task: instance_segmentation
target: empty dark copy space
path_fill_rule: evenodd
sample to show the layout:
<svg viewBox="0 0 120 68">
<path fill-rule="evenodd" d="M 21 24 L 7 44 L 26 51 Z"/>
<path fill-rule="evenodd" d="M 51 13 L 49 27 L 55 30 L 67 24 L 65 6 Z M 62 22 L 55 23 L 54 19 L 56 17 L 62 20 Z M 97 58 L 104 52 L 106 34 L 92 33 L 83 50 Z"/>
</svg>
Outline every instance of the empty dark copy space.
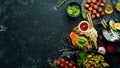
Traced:
<svg viewBox="0 0 120 68">
<path fill-rule="evenodd" d="M 82 17 L 80 15 L 79 17 L 74 19 L 69 17 L 66 13 L 66 8 L 67 4 L 71 1 L 75 1 L 79 3 L 79 4 L 81 3 L 80 0 L 67 0 L 67 2 L 61 6 L 58 10 L 55 10 L 53 7 L 56 3 L 60 1 L 61 0 L 0 0 L 0 68 L 49 68 L 47 61 L 49 59 L 53 60 L 58 58 L 59 56 L 59 50 L 63 48 L 64 48 L 65 43 L 63 39 L 66 35 L 70 33 L 70 32 L 82 19 Z"/>
<path fill-rule="evenodd" d="M 62 42 L 62 38 L 64 35 L 69 33 L 72 29 L 80 20 L 80 18 L 72 20 L 72 19 L 67 16 L 66 12 L 66 8 L 67 2 L 58 10 L 57 11 L 52 7 L 60 0 L 0 0 L 0 41 L 0 68 L 42 68 L 48 68 L 48 66 L 47 62 L 48 58 L 56 59 L 58 57 L 58 53 L 59 49 L 61 49 L 63 44 Z"/>
</svg>

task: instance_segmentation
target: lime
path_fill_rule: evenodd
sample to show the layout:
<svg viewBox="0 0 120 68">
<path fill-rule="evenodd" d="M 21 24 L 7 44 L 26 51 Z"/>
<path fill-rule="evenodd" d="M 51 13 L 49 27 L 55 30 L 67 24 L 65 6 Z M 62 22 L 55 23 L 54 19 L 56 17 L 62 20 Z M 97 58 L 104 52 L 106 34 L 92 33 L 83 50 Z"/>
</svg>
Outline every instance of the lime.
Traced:
<svg viewBox="0 0 120 68">
<path fill-rule="evenodd" d="M 120 2 L 117 2 L 115 7 L 117 11 L 120 11 Z"/>
<path fill-rule="evenodd" d="M 107 14 L 111 14 L 113 12 L 113 8 L 111 4 L 108 4 L 105 8 L 105 13 Z"/>
</svg>

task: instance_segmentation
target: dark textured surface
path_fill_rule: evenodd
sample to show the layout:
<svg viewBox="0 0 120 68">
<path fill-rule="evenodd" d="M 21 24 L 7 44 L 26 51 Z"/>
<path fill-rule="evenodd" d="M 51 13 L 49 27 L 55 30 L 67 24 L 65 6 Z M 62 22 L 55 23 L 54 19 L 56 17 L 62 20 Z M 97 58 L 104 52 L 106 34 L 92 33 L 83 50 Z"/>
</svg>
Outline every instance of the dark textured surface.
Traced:
<svg viewBox="0 0 120 68">
<path fill-rule="evenodd" d="M 56 11 L 53 7 L 59 0 L 0 0 L 0 25 L 4 27 L 0 27 L 0 68 L 48 68 L 47 61 L 48 58 L 56 59 L 59 55 L 58 54 L 59 49 L 62 49 L 64 44 L 62 38 L 71 31 L 73 27 L 74 27 L 82 20 L 81 17 L 80 17 L 73 19 L 67 16 L 66 12 L 66 5 L 71 1 L 68 1 L 60 8 Z M 80 3 L 79 0 L 76 0 L 76 1 Z"/>
<path fill-rule="evenodd" d="M 0 25 L 2 25 L 7 28 L 6 31 L 1 31 L 0 34 L 0 68 L 42 68 L 48 68 L 47 63 L 47 59 L 49 58 L 53 58 L 51 59 L 57 58 L 58 54 L 58 51 L 62 46 L 61 40 L 64 35 L 69 33 L 74 26 L 80 21 L 80 18 L 76 19 L 72 19 L 67 17 L 65 10 L 66 7 L 65 7 L 67 3 L 58 10 L 57 12 L 53 7 L 59 0 L 18 0 L 0 0 Z"/>
</svg>

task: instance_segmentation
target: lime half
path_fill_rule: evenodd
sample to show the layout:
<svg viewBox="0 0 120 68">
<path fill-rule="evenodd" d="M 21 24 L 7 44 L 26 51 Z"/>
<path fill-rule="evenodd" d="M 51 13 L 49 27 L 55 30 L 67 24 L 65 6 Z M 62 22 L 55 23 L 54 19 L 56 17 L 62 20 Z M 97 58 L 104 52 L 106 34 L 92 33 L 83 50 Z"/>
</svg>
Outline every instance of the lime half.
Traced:
<svg viewBox="0 0 120 68">
<path fill-rule="evenodd" d="M 120 2 L 117 2 L 115 7 L 117 11 L 120 11 Z"/>
</svg>

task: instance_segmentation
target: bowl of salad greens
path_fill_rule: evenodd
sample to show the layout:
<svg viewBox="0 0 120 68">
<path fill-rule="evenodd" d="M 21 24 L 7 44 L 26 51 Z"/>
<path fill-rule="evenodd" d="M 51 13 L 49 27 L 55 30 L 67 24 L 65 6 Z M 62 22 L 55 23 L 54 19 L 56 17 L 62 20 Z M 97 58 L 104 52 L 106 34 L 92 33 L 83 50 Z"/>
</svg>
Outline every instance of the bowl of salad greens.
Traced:
<svg viewBox="0 0 120 68">
<path fill-rule="evenodd" d="M 76 2 L 70 2 L 67 6 L 67 14 L 71 17 L 78 17 L 80 14 L 81 10 L 79 9 L 81 9 L 80 5 Z"/>
<path fill-rule="evenodd" d="M 110 61 L 111 60 L 107 59 L 109 58 L 104 55 L 95 51 L 82 51 L 78 53 L 77 56 L 77 62 L 78 68 L 111 68 Z"/>
</svg>

